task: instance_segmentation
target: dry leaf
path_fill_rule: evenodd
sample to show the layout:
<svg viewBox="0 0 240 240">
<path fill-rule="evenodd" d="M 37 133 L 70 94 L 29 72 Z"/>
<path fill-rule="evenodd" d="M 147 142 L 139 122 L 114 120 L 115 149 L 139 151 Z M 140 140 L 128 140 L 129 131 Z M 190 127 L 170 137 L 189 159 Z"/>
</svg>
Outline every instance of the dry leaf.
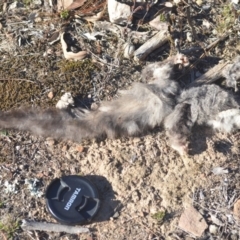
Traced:
<svg viewBox="0 0 240 240">
<path fill-rule="evenodd" d="M 84 19 L 90 22 L 94 22 L 100 20 L 103 15 L 106 8 L 106 6 L 107 2 L 106 2 L 102 11 L 98 12 L 96 15 L 88 17 L 84 17 Z"/>
<path fill-rule="evenodd" d="M 64 33 L 61 33 L 61 43 L 63 51 L 64 57 L 67 59 L 81 60 L 85 58 L 86 57 L 88 53 L 85 51 L 81 51 L 77 53 L 69 52 L 67 50 L 67 45 L 64 39 Z"/>
<path fill-rule="evenodd" d="M 57 7 L 59 11 L 65 9 L 73 3 L 73 0 L 58 0 L 57 3 Z"/>
<path fill-rule="evenodd" d="M 73 10 L 78 8 L 82 6 L 86 1 L 87 0 L 75 0 L 74 2 L 69 5 L 66 9 L 69 10 Z"/>
</svg>

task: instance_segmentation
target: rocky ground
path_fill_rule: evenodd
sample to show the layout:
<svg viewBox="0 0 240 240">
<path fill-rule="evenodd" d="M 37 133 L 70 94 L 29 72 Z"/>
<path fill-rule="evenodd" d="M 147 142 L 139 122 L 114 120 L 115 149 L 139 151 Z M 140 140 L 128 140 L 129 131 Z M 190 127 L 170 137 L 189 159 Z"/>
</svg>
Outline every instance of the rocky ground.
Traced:
<svg viewBox="0 0 240 240">
<path fill-rule="evenodd" d="M 29 133 L 3 129 L 0 133 L 0 234 L 2 239 L 100 239 L 231 239 L 240 239 L 239 224 L 240 213 L 239 209 L 240 189 L 239 182 L 240 172 L 238 160 L 239 154 L 239 132 L 231 135 L 214 132 L 209 128 L 196 127 L 191 138 L 191 150 L 188 157 L 181 157 L 168 146 L 164 131 L 159 127 L 143 136 L 110 140 L 95 140 L 78 143 L 34 136 Z M 75 105 L 88 108 L 101 101 L 116 98 L 118 89 L 126 89 L 131 87 L 132 82 L 141 81 L 141 69 L 150 62 L 161 61 L 175 54 L 179 50 L 188 56 L 191 64 L 178 79 L 181 85 L 185 87 L 220 62 L 232 61 L 240 51 L 239 36 L 239 8 L 238 1 L 175 1 L 162 8 L 163 2 L 153 1 L 155 5 L 145 5 L 138 11 L 130 1 L 132 14 L 127 20 L 127 26 L 118 26 L 110 22 L 108 11 L 104 1 L 96 1 L 91 10 L 85 5 L 67 10 L 58 9 L 59 2 L 51 5 L 51 1 L 23 0 L 14 5 L 14 1 L 7 0 L 0 3 L 0 108 L 4 111 L 21 106 L 30 106 L 46 108 L 55 105 L 64 92 L 71 92 L 75 101 Z M 53 179 L 72 174 L 85 176 L 95 184 L 100 194 L 101 207 L 93 222 L 85 226 L 89 228 L 90 234 L 71 234 L 62 232 L 26 231 L 21 228 L 21 220 L 26 219 L 41 222 L 56 222 L 47 211 L 44 196 L 46 187 Z M 149 24 L 151 12 L 144 19 L 147 10 L 156 7 L 159 11 L 156 16 L 161 22 L 162 29 L 168 29 L 168 40 L 140 61 L 132 56 L 124 56 L 124 47 L 127 42 L 137 49 L 160 30 Z M 63 50 L 63 44 L 58 37 L 63 31 L 68 45 L 67 51 L 78 57 L 88 53 L 82 60 L 75 61 L 67 60 Z M 216 82 L 225 88 L 224 78 Z M 99 23 L 104 22 L 108 29 L 101 28 Z M 102 11 L 101 18 L 96 20 L 97 13 Z M 178 38 L 178 47 L 174 45 Z"/>
</svg>

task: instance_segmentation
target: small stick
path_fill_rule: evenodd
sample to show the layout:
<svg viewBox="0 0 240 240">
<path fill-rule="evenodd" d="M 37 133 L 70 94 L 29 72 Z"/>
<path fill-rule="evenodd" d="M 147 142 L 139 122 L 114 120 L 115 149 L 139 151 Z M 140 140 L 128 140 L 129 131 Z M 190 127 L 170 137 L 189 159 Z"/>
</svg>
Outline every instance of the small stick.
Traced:
<svg viewBox="0 0 240 240">
<path fill-rule="evenodd" d="M 18 81 L 24 81 L 33 83 L 37 83 L 36 82 L 26 79 L 25 79 L 12 78 L 8 79 L 0 79 L 0 81 L 11 81 L 13 80 Z"/>
<path fill-rule="evenodd" d="M 159 32 L 150 39 L 136 50 L 134 53 L 134 59 L 137 60 L 144 60 L 147 56 L 148 55 L 153 51 L 161 46 L 167 42 L 169 38 L 169 35 L 167 30 L 165 30 Z"/>
<path fill-rule="evenodd" d="M 87 233 L 89 233 L 90 232 L 88 228 L 86 228 L 79 226 L 71 226 L 54 223 L 45 222 L 41 222 L 31 221 L 23 219 L 22 222 L 21 228 L 24 230 L 35 230 L 51 232 L 64 232 L 72 234 Z"/>
</svg>

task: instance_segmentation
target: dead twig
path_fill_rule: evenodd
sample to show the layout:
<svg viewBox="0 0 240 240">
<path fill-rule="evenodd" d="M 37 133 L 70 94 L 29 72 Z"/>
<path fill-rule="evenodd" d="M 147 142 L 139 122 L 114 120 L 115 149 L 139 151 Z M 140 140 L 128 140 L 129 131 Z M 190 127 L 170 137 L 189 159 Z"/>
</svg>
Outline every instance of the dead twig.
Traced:
<svg viewBox="0 0 240 240">
<path fill-rule="evenodd" d="M 51 232 L 64 232 L 72 234 L 87 233 L 89 233 L 90 232 L 88 228 L 86 228 L 79 226 L 71 226 L 54 223 L 44 222 L 40 222 L 25 220 L 25 218 L 22 222 L 21 228 L 24 230 L 35 230 Z"/>
<path fill-rule="evenodd" d="M 134 59 L 137 60 L 144 60 L 150 53 L 164 44 L 168 41 L 169 37 L 168 31 L 166 30 L 159 32 L 150 39 L 136 50 L 134 53 Z"/>
<path fill-rule="evenodd" d="M 9 78 L 11 79 L 0 79 L 0 81 L 14 81 L 12 80 L 17 81 L 24 81 L 34 83 L 36 84 L 36 82 L 26 79 L 22 79 L 18 78 L 20 79 L 16 78 L 17 79 L 13 78 Z"/>
</svg>

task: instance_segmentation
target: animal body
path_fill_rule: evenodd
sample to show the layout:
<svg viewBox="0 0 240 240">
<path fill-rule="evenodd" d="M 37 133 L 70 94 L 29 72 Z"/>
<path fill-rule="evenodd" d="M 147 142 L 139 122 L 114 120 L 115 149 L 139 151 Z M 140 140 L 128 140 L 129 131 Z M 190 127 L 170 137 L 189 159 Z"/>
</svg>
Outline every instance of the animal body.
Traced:
<svg viewBox="0 0 240 240">
<path fill-rule="evenodd" d="M 121 91 L 119 98 L 109 102 L 102 102 L 100 106 L 95 110 L 80 109 L 70 110 L 61 110 L 52 108 L 45 110 L 32 108 L 24 109 L 18 109 L 0 113 L 0 128 L 15 129 L 30 131 L 35 134 L 45 136 L 49 136 L 62 139 L 70 139 L 74 141 L 80 141 L 83 139 L 100 138 L 104 137 L 113 138 L 124 136 L 133 136 L 141 134 L 146 131 L 162 124 L 164 125 L 171 147 L 177 151 L 181 155 L 188 153 L 188 141 L 194 124 L 211 126 L 215 129 L 222 131 L 230 132 L 240 128 L 240 114 L 239 105 L 232 94 L 216 85 L 204 85 L 187 89 L 181 91 L 177 82 L 173 80 L 175 66 L 179 64 L 184 66 L 188 65 L 188 59 L 183 55 L 180 54 L 175 57 L 170 58 L 163 63 L 157 63 L 149 64 L 142 72 L 143 79 L 145 83 L 135 83 L 130 90 Z"/>
<path fill-rule="evenodd" d="M 157 63 L 151 64 L 146 67 L 143 72 L 144 78 L 148 83 L 135 83 L 130 90 L 122 91 L 120 97 L 110 102 L 103 102 L 97 110 L 91 110 L 81 109 L 76 113 L 69 111 L 56 109 L 38 110 L 34 108 L 22 109 L 18 109 L 0 113 L 0 128 L 25 130 L 40 135 L 63 139 L 70 139 L 76 141 L 80 141 L 87 138 L 96 138 L 103 137 L 114 138 L 124 136 L 134 136 L 153 128 L 161 124 L 167 115 L 171 113 L 176 104 L 176 98 L 179 94 L 179 84 L 171 79 L 173 69 L 176 64 L 181 64 L 185 65 L 189 62 L 186 57 L 182 55 L 178 55 L 161 64 Z"/>
</svg>

